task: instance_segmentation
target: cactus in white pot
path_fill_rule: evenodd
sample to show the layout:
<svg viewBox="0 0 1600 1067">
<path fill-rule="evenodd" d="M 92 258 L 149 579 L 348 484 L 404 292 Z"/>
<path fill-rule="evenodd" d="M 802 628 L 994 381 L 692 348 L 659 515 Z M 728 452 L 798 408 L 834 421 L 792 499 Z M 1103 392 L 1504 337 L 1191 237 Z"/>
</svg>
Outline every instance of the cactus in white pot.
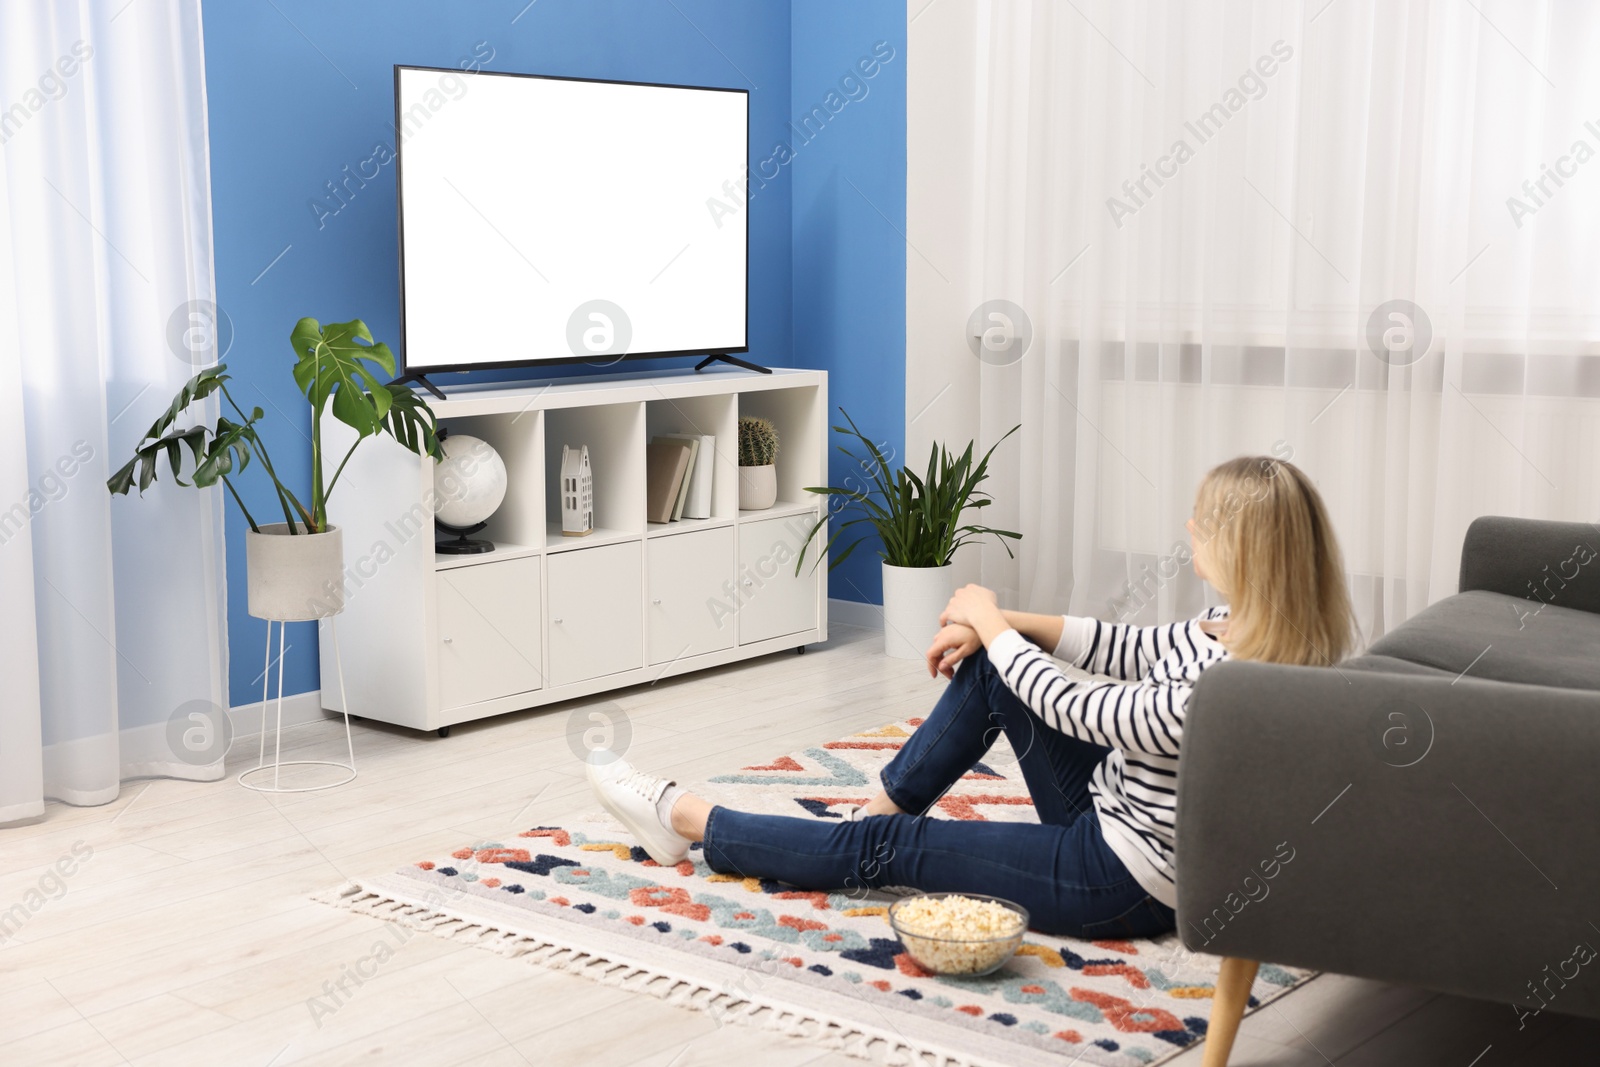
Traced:
<svg viewBox="0 0 1600 1067">
<path fill-rule="evenodd" d="M 769 420 L 754 416 L 741 416 L 738 421 L 739 503 L 741 510 L 764 510 L 773 506 L 777 497 L 776 465 L 779 443 L 777 431 Z"/>
</svg>

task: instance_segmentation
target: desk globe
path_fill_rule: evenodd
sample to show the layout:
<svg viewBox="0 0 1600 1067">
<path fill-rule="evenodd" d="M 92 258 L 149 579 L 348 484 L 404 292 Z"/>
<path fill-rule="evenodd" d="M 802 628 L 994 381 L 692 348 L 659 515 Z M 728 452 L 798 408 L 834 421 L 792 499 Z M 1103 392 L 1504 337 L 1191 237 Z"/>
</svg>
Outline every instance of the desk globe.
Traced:
<svg viewBox="0 0 1600 1067">
<path fill-rule="evenodd" d="M 442 434 L 440 446 L 444 459 L 435 466 L 434 479 L 437 495 L 435 522 L 442 531 L 453 536 L 436 541 L 436 552 L 448 554 L 474 554 L 494 551 L 493 541 L 467 536 L 482 530 L 503 501 L 507 490 L 507 471 L 501 456 L 489 443 L 479 438 L 462 434 Z"/>
</svg>

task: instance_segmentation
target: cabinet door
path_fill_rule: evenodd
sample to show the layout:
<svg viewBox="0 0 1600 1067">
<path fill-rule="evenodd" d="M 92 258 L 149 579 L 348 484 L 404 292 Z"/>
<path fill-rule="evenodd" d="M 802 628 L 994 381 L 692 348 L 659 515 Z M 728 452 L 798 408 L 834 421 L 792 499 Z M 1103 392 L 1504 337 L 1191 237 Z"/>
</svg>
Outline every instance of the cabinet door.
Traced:
<svg viewBox="0 0 1600 1067">
<path fill-rule="evenodd" d="M 815 517 L 812 512 L 800 515 L 742 523 L 738 529 L 739 567 L 736 579 L 740 600 L 738 615 L 738 642 L 746 644 L 815 628 L 817 621 L 817 603 L 819 572 L 812 567 L 817 557 L 817 542 L 808 546 L 799 576 L 795 575 L 795 559 Z"/>
<path fill-rule="evenodd" d="M 643 597 L 642 547 L 638 541 L 551 554 L 548 561 L 550 678 L 553 685 L 561 685 L 643 667 Z"/>
<path fill-rule="evenodd" d="M 441 706 L 447 709 L 542 688 L 543 684 L 539 631 L 540 569 L 536 556 L 486 563 L 436 572 Z"/>
<path fill-rule="evenodd" d="M 730 648 L 735 644 L 735 609 L 729 585 L 734 573 L 735 538 L 733 527 L 654 537 L 648 543 L 649 602 L 646 608 L 649 660 L 652 665 L 666 663 L 685 657 Z"/>
</svg>

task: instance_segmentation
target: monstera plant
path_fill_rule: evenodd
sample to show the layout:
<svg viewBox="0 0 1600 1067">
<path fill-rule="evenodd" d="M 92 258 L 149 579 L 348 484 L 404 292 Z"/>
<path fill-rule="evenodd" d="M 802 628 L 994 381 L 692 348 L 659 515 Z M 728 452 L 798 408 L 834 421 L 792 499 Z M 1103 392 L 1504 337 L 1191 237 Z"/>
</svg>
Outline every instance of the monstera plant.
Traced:
<svg viewBox="0 0 1600 1067">
<path fill-rule="evenodd" d="M 327 532 L 327 501 L 352 453 L 366 438 L 386 432 L 413 452 L 439 458 L 435 416 L 424 400 L 404 384 L 383 385 L 366 364 L 371 363 L 392 378 L 396 366 L 388 345 L 374 342 L 366 324 L 360 320 L 323 326 L 310 317 L 300 319 L 290 336 L 297 357 L 292 375 L 311 407 L 312 474 L 308 508 L 279 477 L 256 426 L 264 414 L 259 406 L 246 413 L 229 391 L 226 363 L 203 370 L 188 381 L 141 439 L 131 460 L 106 483 L 113 494 L 126 494 L 136 482 L 141 493 L 157 480 L 159 461 L 166 459 L 177 484 L 187 485 L 182 476 L 185 449 L 192 460 L 192 484 L 202 487 L 224 484 L 255 533 L 261 529 L 232 481 L 256 459 L 271 481 L 289 534 Z M 329 480 L 325 478 L 322 419 L 331 402 L 333 416 L 355 430 L 358 435 Z M 213 425 L 177 425 L 191 406 L 218 392 L 237 419 L 223 413 Z"/>
<path fill-rule="evenodd" d="M 440 459 L 436 418 L 424 399 L 403 384 L 385 384 L 374 371 L 393 378 L 396 358 L 386 344 L 374 342 L 367 325 L 359 319 L 325 326 L 310 317 L 299 319 L 290 336 L 295 358 L 291 373 L 311 409 L 310 430 L 312 447 L 309 496 L 304 500 L 286 483 L 274 465 L 260 431 L 262 408 L 242 409 L 230 391 L 226 363 L 203 370 L 188 381 L 138 442 L 132 458 L 106 482 L 111 493 L 123 496 L 136 484 L 141 493 L 156 481 L 163 461 L 177 485 L 225 486 L 251 527 L 246 543 L 249 557 L 251 614 L 282 621 L 322 617 L 342 608 L 342 594 L 331 611 L 328 598 L 337 592 L 326 587 L 342 575 L 342 542 L 328 520 L 328 501 L 355 449 L 369 438 L 385 433 L 414 453 Z M 269 478 L 284 522 L 261 524 L 251 512 L 235 483 L 253 461 Z M 323 415 L 329 414 L 355 431 L 356 438 L 327 478 Z M 225 407 L 212 424 L 191 419 L 194 407 L 218 393 Z"/>
</svg>

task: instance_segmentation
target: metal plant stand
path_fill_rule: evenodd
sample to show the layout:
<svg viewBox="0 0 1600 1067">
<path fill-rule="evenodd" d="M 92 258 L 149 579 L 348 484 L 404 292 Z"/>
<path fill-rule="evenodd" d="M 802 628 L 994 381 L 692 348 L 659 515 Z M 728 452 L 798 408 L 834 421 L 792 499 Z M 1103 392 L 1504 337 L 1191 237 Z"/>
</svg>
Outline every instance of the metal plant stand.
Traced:
<svg viewBox="0 0 1600 1067">
<path fill-rule="evenodd" d="M 330 616 L 319 621 L 319 636 L 322 622 L 326 622 L 333 645 L 347 745 L 347 763 L 325 760 L 281 760 L 282 705 L 283 701 L 283 668 L 286 621 L 267 619 L 266 664 L 263 674 L 262 722 L 257 766 L 241 772 L 237 780 L 245 788 L 264 793 L 293 793 L 317 791 L 347 784 L 357 777 L 350 726 L 349 715 L 336 628 L 336 618 Z M 276 704 L 276 725 L 274 733 L 274 761 L 270 764 L 265 763 L 265 744 L 268 692 L 271 670 L 271 633 L 274 620 L 279 626 L 278 682 Z M 349 772 L 345 776 L 324 784 L 295 787 L 280 786 L 280 769 L 289 766 L 330 766 Z M 271 784 L 259 784 L 248 779 L 267 771 L 271 771 Z"/>
</svg>

